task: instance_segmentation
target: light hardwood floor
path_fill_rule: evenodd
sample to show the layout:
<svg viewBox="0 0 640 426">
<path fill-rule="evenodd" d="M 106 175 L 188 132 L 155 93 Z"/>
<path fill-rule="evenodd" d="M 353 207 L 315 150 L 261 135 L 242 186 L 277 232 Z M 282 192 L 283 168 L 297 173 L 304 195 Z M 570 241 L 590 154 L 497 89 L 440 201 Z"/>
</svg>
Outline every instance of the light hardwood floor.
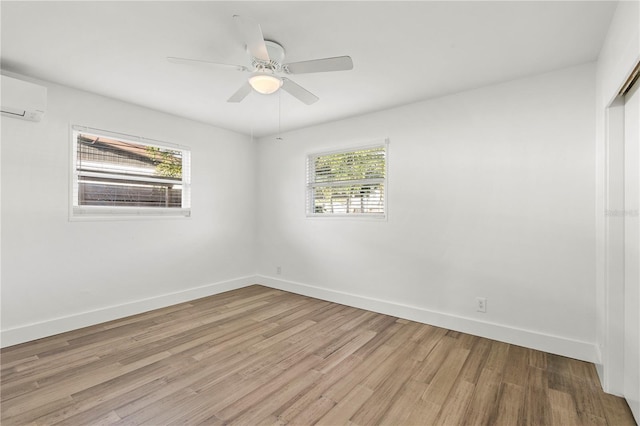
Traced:
<svg viewBox="0 0 640 426">
<path fill-rule="evenodd" d="M 625 401 L 602 392 L 592 364 L 268 288 L 253 286 L 20 345 L 1 350 L 1 425 L 46 424 L 88 425 L 93 424 L 207 424 L 442 425 L 571 425 L 635 425 Z"/>
</svg>

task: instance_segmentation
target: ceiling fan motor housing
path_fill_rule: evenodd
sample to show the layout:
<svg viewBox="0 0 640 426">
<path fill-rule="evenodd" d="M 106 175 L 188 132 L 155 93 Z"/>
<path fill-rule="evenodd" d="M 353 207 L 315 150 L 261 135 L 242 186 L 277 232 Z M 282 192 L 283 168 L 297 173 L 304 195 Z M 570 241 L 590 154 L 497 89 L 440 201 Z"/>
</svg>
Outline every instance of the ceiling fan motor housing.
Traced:
<svg viewBox="0 0 640 426">
<path fill-rule="evenodd" d="M 282 70 L 282 66 L 285 56 L 285 51 L 283 47 L 278 43 L 273 41 L 265 40 L 267 51 L 270 61 L 265 61 L 260 59 L 252 56 L 252 66 L 257 70 L 269 70 L 273 72 L 279 72 Z"/>
</svg>

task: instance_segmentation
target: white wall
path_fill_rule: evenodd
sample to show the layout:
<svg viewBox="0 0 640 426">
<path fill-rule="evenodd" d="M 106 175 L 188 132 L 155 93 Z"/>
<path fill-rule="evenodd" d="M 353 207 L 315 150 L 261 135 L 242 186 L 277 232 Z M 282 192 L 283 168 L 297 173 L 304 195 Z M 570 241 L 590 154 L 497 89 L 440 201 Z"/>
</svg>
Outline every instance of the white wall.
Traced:
<svg viewBox="0 0 640 426">
<path fill-rule="evenodd" d="M 595 64 L 580 66 L 284 134 L 284 142 L 265 137 L 258 145 L 259 214 L 258 219 L 258 271 L 261 281 L 272 286 L 592 361 L 596 360 L 595 335 L 594 130 Z M 389 137 L 388 221 L 305 217 L 305 154 L 348 146 Z M 478 295 L 488 298 L 486 314 L 476 312 L 475 299 Z M 282 275 L 276 275 L 276 266 L 282 266 Z"/>
<path fill-rule="evenodd" d="M 266 137 L 256 146 L 245 136 L 49 83 L 49 110 L 42 124 L 2 118 L 2 342 L 4 346 L 253 283 L 256 263 L 260 283 L 588 360 L 599 361 L 595 346 L 594 159 L 593 145 L 594 65 L 585 65 L 284 134 L 282 143 Z M 193 216 L 189 219 L 72 222 L 68 221 L 69 127 L 73 123 L 191 146 L 193 163 Z M 304 202 L 305 157 L 309 152 L 365 143 L 389 137 L 389 220 L 306 219 Z M 488 313 L 482 314 L 475 311 L 475 297 L 488 297 Z M 249 196 L 236 197 L 239 188 Z M 276 275 L 276 266 L 282 266 L 282 275 Z M 252 201 L 257 192 L 259 205 Z"/>
<path fill-rule="evenodd" d="M 596 362 L 595 344 L 594 188 L 593 118 L 595 67 L 591 64 L 497 85 L 285 134 L 282 143 L 266 137 L 255 146 L 247 137 L 84 92 L 49 84 L 49 110 L 42 124 L 2 118 L 2 342 L 4 346 L 257 282 L 293 291 Z M 192 148 L 193 215 L 190 219 L 72 222 L 68 221 L 69 125 L 76 124 L 188 145 Z M 307 219 L 305 215 L 305 158 L 309 152 L 360 144 L 389 137 L 389 220 Z M 488 297 L 488 313 L 482 314 L 475 311 L 475 296 Z M 276 275 L 276 266 L 282 266 L 282 275 Z M 237 197 L 238 189 L 248 196 Z"/>
<path fill-rule="evenodd" d="M 2 342 L 4 346 L 249 284 L 254 280 L 255 144 L 246 136 L 95 95 L 52 84 L 39 82 L 48 87 L 48 110 L 43 122 L 36 123 L 2 117 L 2 251 Z M 70 127 L 75 124 L 190 146 L 192 154 L 192 217 L 188 219 L 172 219 L 72 222 L 68 221 L 70 150 Z"/>
<path fill-rule="evenodd" d="M 640 59 L 640 1 L 621 1 L 618 5 L 597 62 L 596 85 L 596 190 L 596 281 L 597 342 L 602 361 L 596 365 L 605 391 L 618 395 L 622 394 L 623 336 L 624 295 L 623 284 L 623 225 L 621 216 L 604 216 L 607 210 L 620 211 L 624 208 L 621 197 L 624 191 L 622 185 L 622 140 L 623 108 L 613 103 L 620 89 L 635 65 Z"/>
</svg>

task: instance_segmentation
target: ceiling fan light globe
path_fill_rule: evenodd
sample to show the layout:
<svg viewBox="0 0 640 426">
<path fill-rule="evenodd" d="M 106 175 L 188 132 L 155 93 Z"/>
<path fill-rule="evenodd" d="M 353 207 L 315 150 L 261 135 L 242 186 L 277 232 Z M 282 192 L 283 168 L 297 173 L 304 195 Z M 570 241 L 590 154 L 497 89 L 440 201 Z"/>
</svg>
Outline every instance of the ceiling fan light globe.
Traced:
<svg viewBox="0 0 640 426">
<path fill-rule="evenodd" d="M 249 79 L 249 83 L 253 89 L 259 93 L 264 94 L 271 94 L 279 90 L 283 83 L 281 79 L 275 76 L 268 74 L 254 74 Z"/>
</svg>

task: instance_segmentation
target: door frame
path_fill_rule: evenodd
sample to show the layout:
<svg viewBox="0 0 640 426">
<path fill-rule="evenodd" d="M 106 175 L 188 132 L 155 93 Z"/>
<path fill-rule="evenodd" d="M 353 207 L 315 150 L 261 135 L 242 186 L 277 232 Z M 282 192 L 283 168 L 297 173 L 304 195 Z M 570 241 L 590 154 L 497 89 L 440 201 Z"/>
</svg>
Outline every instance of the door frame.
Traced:
<svg viewBox="0 0 640 426">
<path fill-rule="evenodd" d="M 640 66 L 640 57 L 638 57 L 620 83 L 619 90 L 612 98 L 605 109 L 605 123 L 603 183 L 603 205 L 598 206 L 597 218 L 602 221 L 601 235 L 603 243 L 601 248 L 603 256 L 604 271 L 603 308 L 603 331 L 600 349 L 602 371 L 599 371 L 602 387 L 605 392 L 620 396 L 624 396 L 624 328 L 625 320 L 624 309 L 625 305 L 624 296 L 624 216 L 624 130 L 624 96 L 633 83 L 633 77 Z"/>
<path fill-rule="evenodd" d="M 606 127 L 605 132 L 604 169 L 604 208 L 602 213 L 604 220 L 604 328 L 601 353 L 603 370 L 602 385 L 604 390 L 609 393 L 622 396 L 624 387 L 623 362 L 624 346 L 624 218 L 622 213 L 624 208 L 624 98 L 617 95 L 605 110 Z"/>
</svg>

